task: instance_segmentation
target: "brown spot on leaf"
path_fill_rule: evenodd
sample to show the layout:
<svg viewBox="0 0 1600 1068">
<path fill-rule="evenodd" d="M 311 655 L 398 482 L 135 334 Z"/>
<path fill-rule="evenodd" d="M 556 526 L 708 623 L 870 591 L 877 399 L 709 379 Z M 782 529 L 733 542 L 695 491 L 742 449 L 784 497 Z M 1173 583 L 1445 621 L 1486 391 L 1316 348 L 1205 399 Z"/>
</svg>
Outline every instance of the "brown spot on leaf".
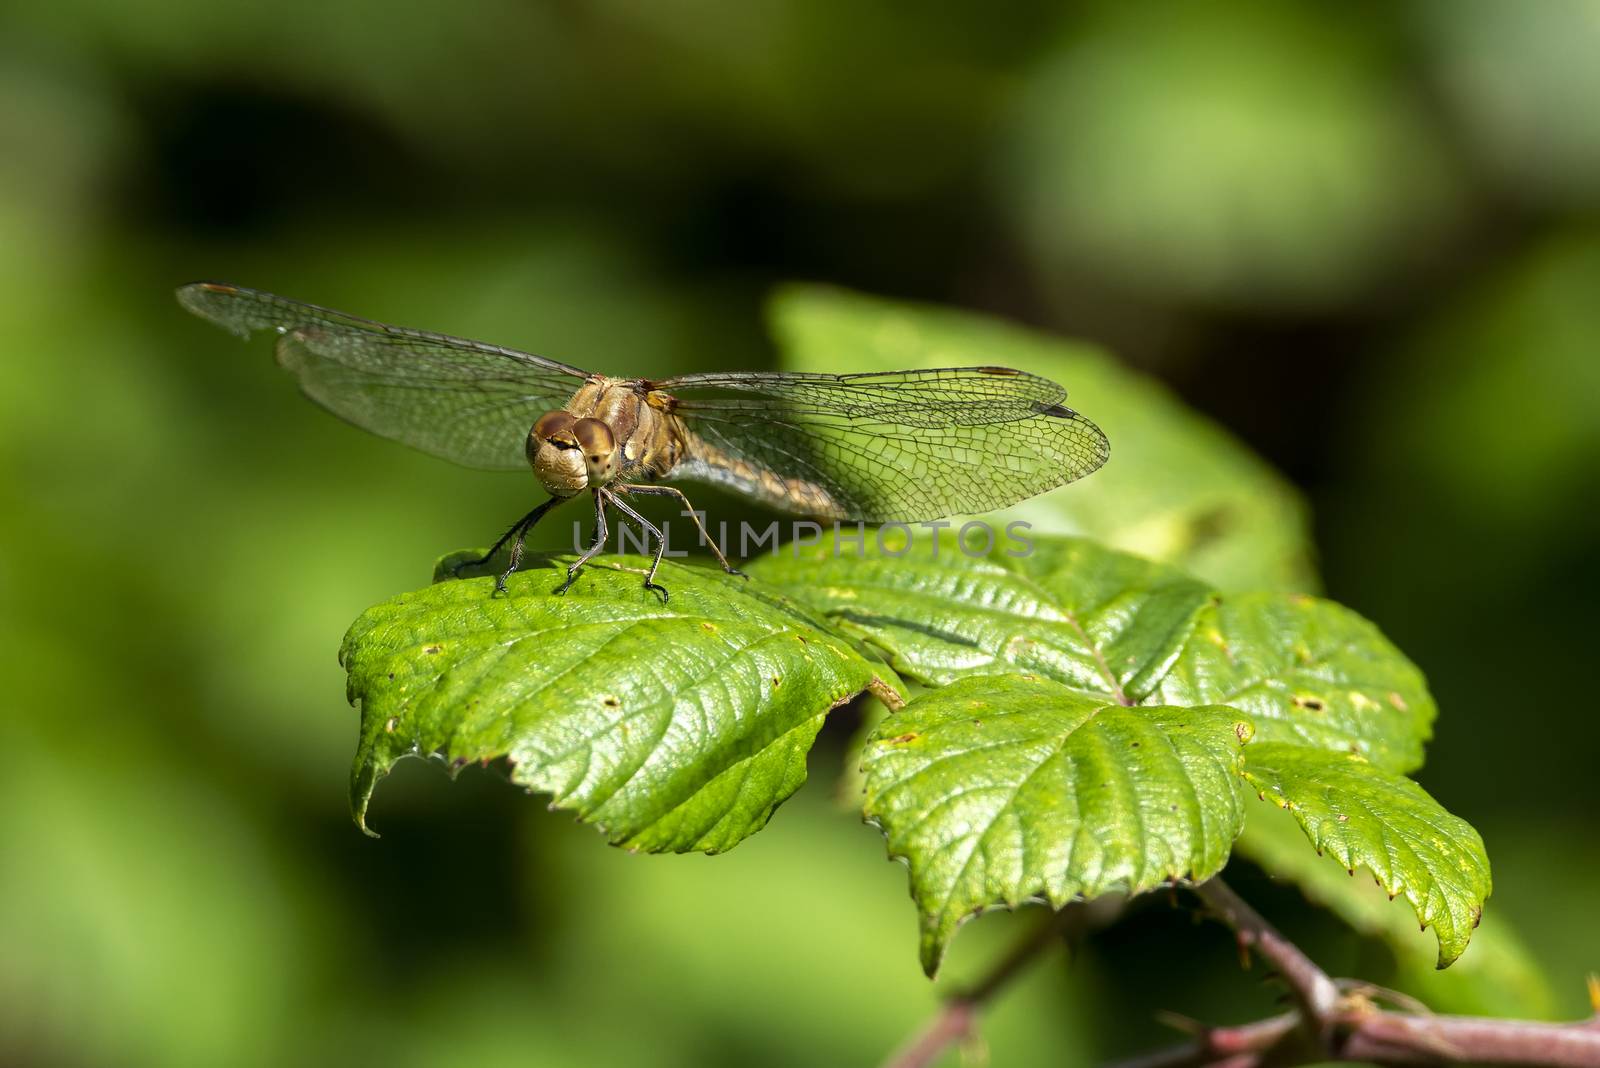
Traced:
<svg viewBox="0 0 1600 1068">
<path fill-rule="evenodd" d="M 1398 710 L 1403 712 L 1408 710 L 1408 704 L 1398 692 L 1391 691 L 1387 696 L 1389 703 Z"/>
<path fill-rule="evenodd" d="M 1326 706 L 1320 698 L 1301 696 L 1297 695 L 1292 699 L 1295 706 L 1303 708 L 1313 712 L 1323 712 Z"/>
<path fill-rule="evenodd" d="M 781 684 L 781 676 L 774 674 L 776 675 L 771 676 L 771 682 L 773 689 L 779 688 Z"/>
<path fill-rule="evenodd" d="M 905 744 L 915 740 L 920 736 L 917 732 L 908 732 L 887 740 L 891 744 Z"/>
<path fill-rule="evenodd" d="M 429 655 L 434 655 L 442 651 L 442 646 L 438 644 L 434 644 L 423 647 L 422 653 Z"/>
<path fill-rule="evenodd" d="M 620 701 L 616 696 L 607 694 L 602 699 L 602 703 L 607 707 L 612 708 L 616 708 L 620 706 Z"/>
</svg>

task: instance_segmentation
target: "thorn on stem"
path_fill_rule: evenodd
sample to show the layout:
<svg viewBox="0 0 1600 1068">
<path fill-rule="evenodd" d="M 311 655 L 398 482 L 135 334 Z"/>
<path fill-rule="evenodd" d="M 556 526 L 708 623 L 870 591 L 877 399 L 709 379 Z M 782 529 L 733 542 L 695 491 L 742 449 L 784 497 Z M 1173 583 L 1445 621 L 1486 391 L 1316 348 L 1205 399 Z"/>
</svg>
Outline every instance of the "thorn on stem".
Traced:
<svg viewBox="0 0 1600 1068">
<path fill-rule="evenodd" d="M 1188 1016 L 1168 1010 L 1158 1010 L 1155 1014 L 1156 1022 L 1185 1034 L 1198 1038 L 1208 1034 L 1209 1028 L 1200 1021 Z"/>
</svg>

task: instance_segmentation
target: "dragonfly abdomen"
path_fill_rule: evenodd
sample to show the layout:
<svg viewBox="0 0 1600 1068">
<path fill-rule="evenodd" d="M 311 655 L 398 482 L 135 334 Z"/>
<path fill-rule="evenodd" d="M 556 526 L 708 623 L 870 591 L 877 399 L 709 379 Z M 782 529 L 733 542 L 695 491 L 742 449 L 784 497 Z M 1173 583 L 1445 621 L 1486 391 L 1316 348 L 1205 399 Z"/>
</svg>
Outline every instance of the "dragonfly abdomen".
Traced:
<svg viewBox="0 0 1600 1068">
<path fill-rule="evenodd" d="M 671 472 L 671 476 L 709 484 L 751 496 L 774 508 L 790 513 L 825 519 L 852 519 L 851 511 L 824 487 L 816 482 L 799 478 L 782 478 L 769 468 L 755 465 L 722 449 L 685 429 L 680 429 L 687 450 Z"/>
</svg>

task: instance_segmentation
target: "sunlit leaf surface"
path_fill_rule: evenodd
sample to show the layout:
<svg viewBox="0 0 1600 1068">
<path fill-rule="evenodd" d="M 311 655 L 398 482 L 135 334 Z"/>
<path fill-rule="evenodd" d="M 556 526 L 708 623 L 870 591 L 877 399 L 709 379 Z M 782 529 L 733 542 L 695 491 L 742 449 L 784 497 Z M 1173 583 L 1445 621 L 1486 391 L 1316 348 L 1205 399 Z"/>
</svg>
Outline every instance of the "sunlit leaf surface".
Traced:
<svg viewBox="0 0 1600 1068">
<path fill-rule="evenodd" d="M 1297 594 L 1221 594 L 1171 568 L 1077 539 L 1037 539 L 1025 557 L 998 546 L 986 556 L 969 556 L 948 535 L 940 544 L 926 536 L 898 557 L 869 537 L 861 554 L 833 540 L 754 563 L 752 573 L 810 604 L 839 624 L 885 650 L 897 672 L 922 683 L 943 684 L 965 675 L 1031 672 L 1135 702 L 1181 705 L 1228 704 L 1246 713 L 1265 740 L 1287 740 L 1358 752 L 1382 767 L 1401 772 L 1418 767 L 1436 710 L 1421 674 L 1372 624 L 1333 602 Z"/>
<path fill-rule="evenodd" d="M 378 605 L 362 615 L 346 635 L 341 658 L 349 673 L 349 696 L 362 707 L 362 732 L 352 779 L 352 807 L 362 825 L 375 783 L 404 755 L 437 755 L 453 768 L 506 757 L 513 780 L 594 824 L 615 844 L 648 851 L 723 851 L 763 826 L 775 808 L 804 782 L 806 753 L 829 710 L 870 686 L 884 692 L 893 676 L 821 629 L 799 608 L 722 573 L 665 563 L 657 578 L 672 591 L 667 605 L 641 583 L 642 559 L 622 557 L 588 568 L 567 595 L 554 595 L 569 557 L 545 557 L 511 578 L 507 595 L 495 596 L 492 578 L 447 580 Z"/>
<path fill-rule="evenodd" d="M 882 650 L 900 675 L 934 689 L 878 724 L 862 751 L 868 815 L 884 827 L 891 852 L 906 859 L 923 919 L 923 964 L 931 970 L 960 920 L 975 912 L 1037 896 L 1054 904 L 1116 890 L 1133 893 L 1176 878 L 1202 878 L 1218 869 L 1242 823 L 1232 785 L 1197 773 L 1194 760 L 1157 761 L 1139 745 L 1105 742 L 1137 729 L 1164 735 L 1161 751 L 1184 752 L 1169 728 L 1174 722 L 1237 726 L 1239 738 L 1300 743 L 1276 748 L 1361 760 L 1397 790 L 1421 790 L 1394 773 L 1419 765 L 1435 710 L 1421 675 L 1371 624 L 1336 604 L 1299 594 L 1222 594 L 1174 569 L 1079 539 L 1035 539 L 1026 552 L 1011 546 L 975 556 L 950 534 L 903 545 L 841 536 L 751 565 L 757 579 L 778 585 L 857 638 Z M 1189 800 L 1150 817 L 1140 805 L 1152 790 L 1180 794 Z M 1109 807 L 1089 814 L 1083 803 L 1104 788 Z M 1449 925 L 1438 930 L 1453 948 L 1466 934 Z M 1222 827 L 1228 829 L 1220 856 L 1208 850 Z"/>
<path fill-rule="evenodd" d="M 1085 692 L 1030 674 L 969 678 L 929 693 L 881 723 L 865 745 L 866 817 L 884 829 L 891 854 L 907 861 L 922 916 L 922 962 L 932 974 L 959 922 L 984 909 L 1040 898 L 1058 907 L 1073 899 L 1112 892 L 1137 893 L 1182 878 L 1203 879 L 1220 870 L 1243 820 L 1242 784 L 1236 773 L 1249 726 L 1228 708 L 1127 707 L 1104 695 Z"/>
</svg>

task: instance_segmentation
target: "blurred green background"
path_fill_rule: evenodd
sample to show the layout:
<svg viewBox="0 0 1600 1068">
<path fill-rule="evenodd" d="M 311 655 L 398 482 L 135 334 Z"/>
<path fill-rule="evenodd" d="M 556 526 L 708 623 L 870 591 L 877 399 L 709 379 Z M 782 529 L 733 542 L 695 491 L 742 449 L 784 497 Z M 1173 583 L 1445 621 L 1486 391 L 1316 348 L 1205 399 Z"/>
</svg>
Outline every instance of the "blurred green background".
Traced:
<svg viewBox="0 0 1600 1068">
<path fill-rule="evenodd" d="M 1427 672 L 1443 709 L 1423 784 L 1484 833 L 1497 877 L 1483 929 L 1518 930 L 1549 984 L 1474 1008 L 1581 1015 L 1583 973 L 1600 965 L 1597 715 L 1586 694 L 1600 583 L 1600 5 L 1589 0 L 966 5 L 755 2 L 216 3 L 11 0 L 0 11 L 0 631 L 0 1062 L 11 1064 L 868 1064 L 894 1048 L 937 1001 L 916 966 L 914 910 L 878 836 L 832 802 L 852 717 L 842 713 L 814 755 L 812 780 L 760 836 L 725 857 L 631 857 L 493 777 L 411 762 L 377 796 L 375 842 L 350 825 L 343 794 L 357 727 L 334 656 L 343 629 L 367 604 L 426 581 L 436 554 L 488 540 L 531 503 L 532 479 L 462 471 L 352 430 L 301 400 L 270 358 L 179 312 L 173 285 L 219 277 L 384 319 L 512 344 L 604 371 L 644 375 L 771 364 L 760 306 L 774 284 L 798 278 L 989 311 L 1106 346 L 1244 439 L 1309 495 L 1325 591 L 1375 619 Z M 1155 1009 L 1233 1022 L 1270 1010 L 1273 992 L 1239 970 L 1226 935 L 1153 901 L 1027 976 L 985 1026 L 993 1064 L 1077 1063 L 1161 1043 Z M 1409 985 L 1391 956 L 1240 863 L 1234 883 L 1341 973 Z M 1027 917 L 990 916 L 962 933 L 942 986 L 979 971 Z"/>
</svg>

